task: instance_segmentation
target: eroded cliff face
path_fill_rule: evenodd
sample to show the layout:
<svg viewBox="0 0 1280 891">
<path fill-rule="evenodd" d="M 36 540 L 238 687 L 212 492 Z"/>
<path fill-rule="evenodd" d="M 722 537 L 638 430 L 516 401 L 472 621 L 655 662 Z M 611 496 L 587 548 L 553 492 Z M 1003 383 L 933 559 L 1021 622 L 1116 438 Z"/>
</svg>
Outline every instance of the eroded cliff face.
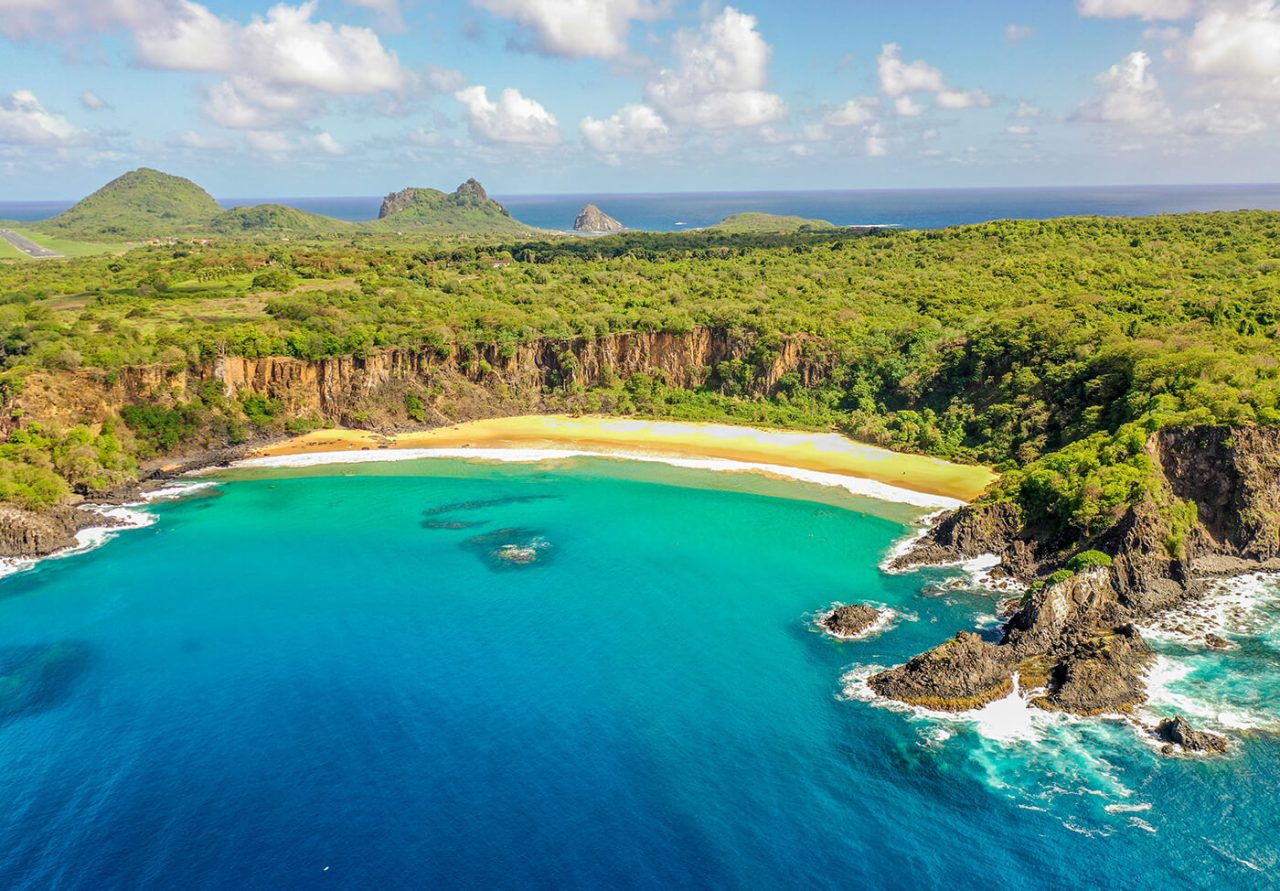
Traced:
<svg viewBox="0 0 1280 891">
<path fill-rule="evenodd" d="M 287 416 L 366 428 L 391 429 L 424 423 L 405 414 L 405 395 L 419 394 L 430 413 L 427 423 L 443 423 L 571 406 L 571 394 L 643 373 L 678 388 L 702 388 L 721 362 L 748 359 L 760 350 L 755 334 L 703 327 L 684 334 L 642 332 L 563 340 L 544 339 L 512 344 L 453 345 L 444 350 L 385 349 L 364 357 L 344 356 L 311 361 L 286 357 L 249 358 L 229 356 L 195 366 L 142 366 L 111 371 L 87 370 L 71 374 L 41 374 L 30 376 L 11 413 L 10 424 L 37 422 L 66 427 L 80 423 L 98 424 L 130 404 L 153 402 L 167 405 L 183 403 L 211 386 L 232 400 L 250 393 L 281 401 Z M 775 394 L 784 375 L 795 373 L 804 386 L 814 386 L 829 376 L 835 361 L 814 338 L 796 334 L 766 354 L 773 357 L 758 369 L 749 391 L 759 395 Z"/>
<path fill-rule="evenodd" d="M 967 709 L 1006 695 L 1016 672 L 1025 686 L 1043 688 L 1036 705 L 1084 714 L 1125 711 L 1146 700 L 1144 677 L 1154 655 L 1134 626 L 1157 612 L 1203 593 L 1207 577 L 1259 569 L 1280 569 L 1280 429 L 1264 427 L 1192 427 L 1161 430 L 1145 446 L 1157 469 L 1160 485 L 1152 496 L 1128 508 L 1104 534 L 1087 541 L 1030 528 L 1014 504 L 970 505 L 941 517 L 926 537 L 896 565 L 947 563 L 994 552 L 1012 574 L 1029 583 L 1062 566 L 1068 557 L 1086 548 L 1102 549 L 1113 558 L 1113 566 L 1090 569 L 1029 593 L 1004 626 L 1000 641 L 985 641 L 967 634 L 872 678 L 872 687 L 883 695 L 940 709 Z M 1178 517 L 1188 503 L 1195 505 L 1195 517 L 1185 529 Z"/>
</svg>

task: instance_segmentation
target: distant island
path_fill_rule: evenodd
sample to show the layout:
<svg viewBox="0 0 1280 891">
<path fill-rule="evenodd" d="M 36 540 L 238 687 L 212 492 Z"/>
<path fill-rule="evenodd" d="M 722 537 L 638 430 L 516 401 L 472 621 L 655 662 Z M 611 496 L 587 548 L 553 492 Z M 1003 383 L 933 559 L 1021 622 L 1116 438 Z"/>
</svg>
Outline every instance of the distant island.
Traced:
<svg viewBox="0 0 1280 891">
<path fill-rule="evenodd" d="M 622 223 L 605 213 L 600 208 L 593 204 L 588 204 L 578 213 L 573 226 L 574 231 L 593 233 L 601 233 L 619 231 L 626 228 Z"/>
</svg>

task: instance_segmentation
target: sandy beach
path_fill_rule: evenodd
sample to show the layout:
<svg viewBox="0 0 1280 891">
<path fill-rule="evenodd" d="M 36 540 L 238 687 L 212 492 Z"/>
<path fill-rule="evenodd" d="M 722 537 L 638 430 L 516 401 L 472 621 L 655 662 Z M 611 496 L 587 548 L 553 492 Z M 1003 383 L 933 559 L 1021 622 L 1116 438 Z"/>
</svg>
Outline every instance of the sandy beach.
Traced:
<svg viewBox="0 0 1280 891">
<path fill-rule="evenodd" d="M 724 424 L 639 420 L 592 416 L 523 416 L 470 422 L 447 427 L 388 436 L 361 430 L 337 429 L 316 431 L 266 446 L 252 452 L 249 459 L 277 459 L 321 453 L 390 449 L 565 449 L 621 457 L 668 457 L 730 461 L 767 470 L 766 465 L 872 481 L 888 486 L 959 501 L 972 501 L 996 476 L 987 467 L 954 464 L 925 456 L 899 453 L 860 443 L 837 434 L 758 429 Z"/>
</svg>

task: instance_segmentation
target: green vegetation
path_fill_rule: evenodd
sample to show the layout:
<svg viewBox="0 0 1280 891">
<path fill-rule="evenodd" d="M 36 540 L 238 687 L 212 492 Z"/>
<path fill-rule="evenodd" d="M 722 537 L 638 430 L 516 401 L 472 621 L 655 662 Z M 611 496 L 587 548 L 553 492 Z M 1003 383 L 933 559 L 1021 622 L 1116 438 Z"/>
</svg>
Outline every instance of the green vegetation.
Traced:
<svg viewBox="0 0 1280 891">
<path fill-rule="evenodd" d="M 984 498 L 1013 501 L 1040 527 L 1083 542 L 1109 528 L 1128 506 L 1147 499 L 1170 521 L 1172 554 L 1181 550 L 1195 507 L 1167 500 L 1144 448 L 1150 433 L 1165 426 L 1195 423 L 1280 424 L 1280 213 L 1254 212 L 1000 222 L 935 231 L 847 230 L 799 225 L 789 232 L 721 229 L 669 234 L 631 232 L 591 239 L 532 238 L 475 184 L 450 195 L 419 189 L 397 197 L 378 229 L 271 239 L 271 226 L 298 229 L 286 208 L 240 212 L 262 235 L 137 249 L 115 256 L 0 265 L 1 388 L 12 408 L 31 374 L 154 364 L 176 370 L 227 355 L 322 358 L 396 347 L 446 354 L 456 347 L 472 373 L 485 373 L 481 348 L 512 356 L 518 344 L 541 338 L 562 343 L 556 390 L 582 409 L 692 419 L 725 419 L 808 429 L 839 428 L 860 439 L 961 461 L 987 461 L 1007 472 Z M 629 332 L 686 333 L 716 328 L 742 346 L 738 356 L 711 367 L 705 385 L 689 391 L 657 376 L 610 377 L 588 386 L 578 379 L 569 340 Z M 123 413 L 122 450 L 139 458 L 168 452 L 214 425 L 225 441 L 241 441 L 259 430 L 298 430 L 321 423 L 268 403 L 231 402 L 210 391 L 179 407 L 132 406 Z M 394 231 L 429 232 L 472 216 L 505 222 L 498 232 L 407 239 Z M 426 393 L 396 396 L 397 416 L 423 422 L 431 414 Z M 773 362 L 785 351 L 799 351 L 813 386 L 796 370 L 772 380 Z M 12 501 L 44 489 L 33 478 L 4 489 Z"/>
<path fill-rule="evenodd" d="M 1107 554 L 1097 550 L 1085 550 L 1072 557 L 1066 564 L 1066 569 L 1072 572 L 1079 572 L 1096 567 L 1109 567 L 1113 565 L 1113 559 Z"/>
<path fill-rule="evenodd" d="M 106 240 L 138 240 L 195 231 L 207 226 L 221 210 L 211 195 L 189 180 L 144 167 L 119 177 L 53 219 L 35 226 L 43 233 L 85 241 Z"/>
<path fill-rule="evenodd" d="M 350 223 L 276 204 L 267 204 L 234 208 L 216 215 L 209 223 L 209 232 L 226 235 L 252 233 L 259 234 L 282 233 L 288 234 L 335 235 L 351 231 L 356 228 Z"/>
<path fill-rule="evenodd" d="M 435 189 L 409 188 L 388 197 L 375 228 L 387 231 L 425 233 L 454 237 L 463 236 L 527 236 L 538 231 L 514 218 L 501 204 L 489 198 L 479 183 L 471 178 L 449 194 Z"/>
<path fill-rule="evenodd" d="M 751 212 L 732 215 L 710 228 L 724 233 L 741 234 L 780 233 L 829 230 L 836 228 L 832 223 L 822 220 L 791 216 Z"/>
</svg>

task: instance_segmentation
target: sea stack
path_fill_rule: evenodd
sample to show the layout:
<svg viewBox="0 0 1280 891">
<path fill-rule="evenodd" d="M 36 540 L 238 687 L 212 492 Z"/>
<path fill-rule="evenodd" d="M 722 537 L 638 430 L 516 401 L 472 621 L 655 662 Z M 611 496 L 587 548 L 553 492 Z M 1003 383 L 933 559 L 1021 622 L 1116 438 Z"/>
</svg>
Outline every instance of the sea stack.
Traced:
<svg viewBox="0 0 1280 891">
<path fill-rule="evenodd" d="M 588 204 L 578 213 L 573 227 L 574 231 L 591 232 L 610 232 L 622 230 L 626 227 L 617 220 L 606 214 L 594 204 Z"/>
</svg>

